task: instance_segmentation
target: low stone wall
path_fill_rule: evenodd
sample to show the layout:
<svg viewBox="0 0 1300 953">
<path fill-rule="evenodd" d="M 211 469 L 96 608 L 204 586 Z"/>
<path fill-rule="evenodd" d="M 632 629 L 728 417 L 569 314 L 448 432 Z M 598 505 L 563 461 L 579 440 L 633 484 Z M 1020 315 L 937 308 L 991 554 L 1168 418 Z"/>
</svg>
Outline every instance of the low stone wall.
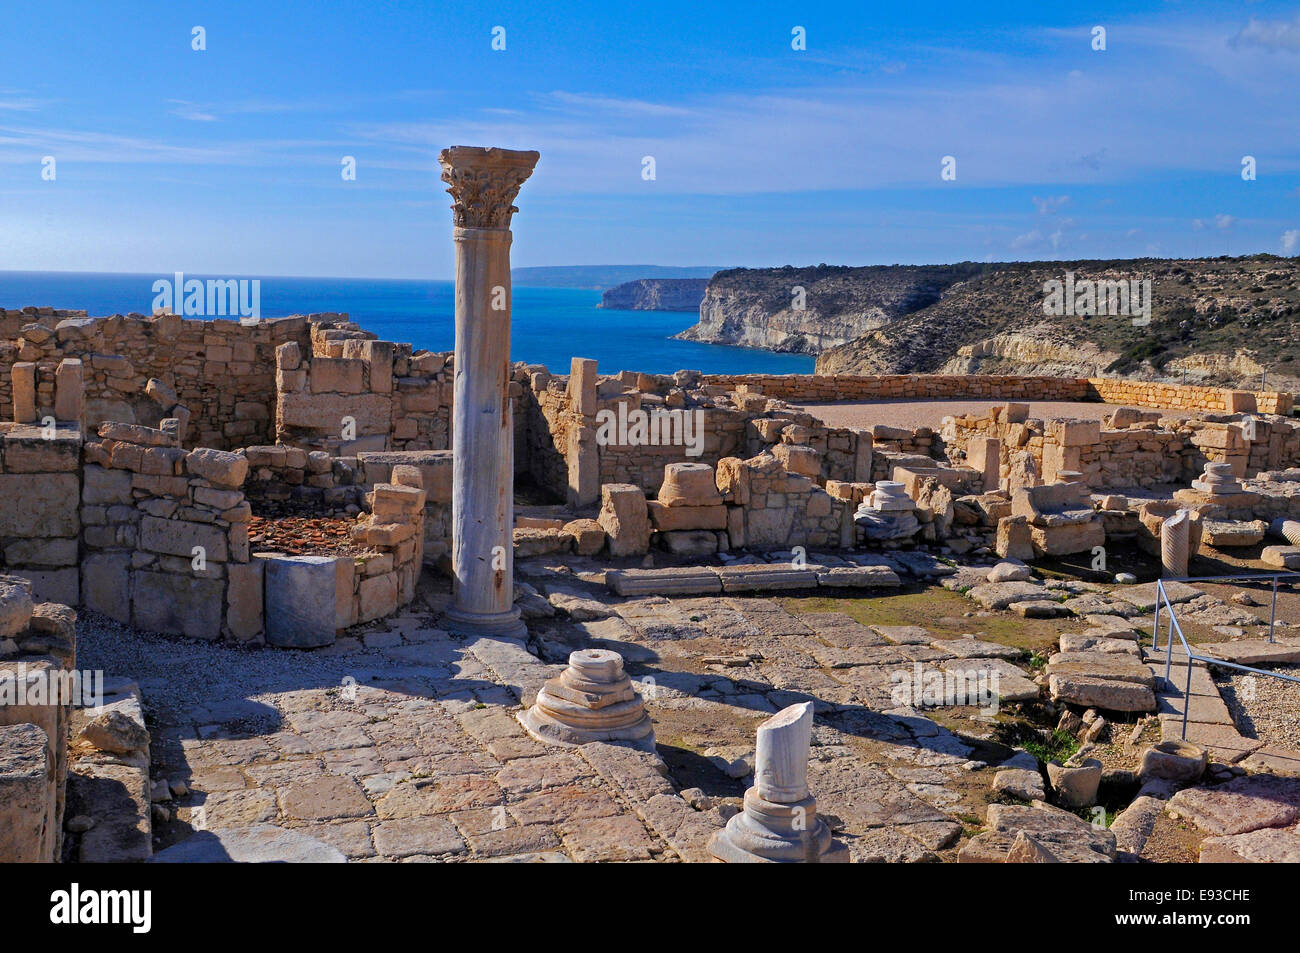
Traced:
<svg viewBox="0 0 1300 953">
<path fill-rule="evenodd" d="M 710 375 L 705 380 L 728 387 L 747 385 L 768 396 L 799 402 L 920 400 L 1098 401 L 1146 407 L 1220 412 L 1256 410 L 1262 413 L 1291 414 L 1294 395 L 1276 392 L 1241 392 L 1218 388 L 1100 378 L 1056 378 L 1006 375 Z M 1252 397 L 1254 406 L 1243 406 L 1244 397 Z"/>
<path fill-rule="evenodd" d="M 366 486 L 358 457 L 336 457 L 322 451 L 309 451 L 296 447 L 266 445 L 249 447 L 236 451 L 247 459 L 249 466 L 243 490 L 256 515 L 264 515 L 278 503 L 310 511 L 313 515 L 335 517 L 352 516 L 362 511 Z"/>
<path fill-rule="evenodd" d="M 89 608 L 142 629 L 212 640 L 223 637 L 245 642 L 261 637 L 262 623 L 257 566 L 250 561 L 248 530 L 251 509 L 241 490 L 249 465 L 239 454 L 202 448 L 188 452 L 176 446 L 174 434 L 140 426 L 106 423 L 99 427 L 100 440 L 86 442 L 82 509 L 84 557 L 82 565 L 83 600 Z"/>
<path fill-rule="evenodd" d="M 361 451 L 445 449 L 449 446 L 450 407 L 452 398 L 451 354 L 424 352 L 412 353 L 412 346 L 380 341 L 353 325 L 317 327 L 309 351 L 292 341 L 276 350 L 276 443 L 345 456 Z"/>
<path fill-rule="evenodd" d="M 275 401 L 274 350 L 290 339 L 308 345 L 310 320 L 307 316 L 243 321 L 227 319 L 193 320 L 170 314 L 149 317 L 137 314 L 89 318 L 82 312 L 61 312 L 48 309 L 25 309 L 0 316 L 0 334 L 7 346 L 0 344 L 0 417 L 13 416 L 12 363 L 35 362 L 43 375 L 66 358 L 80 358 L 85 369 L 86 425 L 92 429 L 105 420 L 156 425 L 166 412 L 144 392 L 150 377 L 163 381 L 191 413 L 192 436 L 196 444 L 219 449 L 267 441 L 273 436 L 272 418 Z M 338 316 L 318 315 L 315 320 L 329 320 Z"/>
<path fill-rule="evenodd" d="M 394 481 L 394 472 L 401 467 L 413 467 L 420 472 L 420 485 L 424 493 L 422 557 L 426 564 L 433 565 L 450 553 L 451 545 L 452 477 L 452 452 L 446 451 L 407 451 L 363 452 L 357 458 L 363 480 L 371 484 L 380 484 Z"/>
<path fill-rule="evenodd" d="M 955 461 L 966 461 L 982 440 L 998 440 L 998 473 L 1003 483 L 1011 477 L 1014 456 L 1023 452 L 1032 457 L 1036 474 L 1046 482 L 1053 482 L 1061 471 L 1079 471 L 1091 487 L 1148 487 L 1163 484 L 1187 483 L 1199 476 L 1208 462 L 1228 462 L 1239 477 L 1253 476 L 1261 471 L 1283 469 L 1300 461 L 1300 427 L 1285 417 L 1254 415 L 1159 416 L 1156 420 L 1145 419 L 1151 415 L 1119 408 L 1107 424 L 1090 420 L 1028 418 L 1025 405 L 1009 404 L 991 408 L 987 413 L 946 418 L 941 434 Z"/>
</svg>

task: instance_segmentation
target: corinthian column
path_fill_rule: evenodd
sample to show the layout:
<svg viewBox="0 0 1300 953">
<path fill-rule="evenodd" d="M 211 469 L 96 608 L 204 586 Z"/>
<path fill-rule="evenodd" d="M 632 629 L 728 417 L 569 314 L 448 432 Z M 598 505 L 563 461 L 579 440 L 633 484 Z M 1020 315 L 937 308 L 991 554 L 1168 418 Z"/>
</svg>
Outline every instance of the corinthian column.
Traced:
<svg viewBox="0 0 1300 953">
<path fill-rule="evenodd" d="M 538 152 L 457 146 L 442 150 L 439 159 L 453 204 L 456 251 L 453 437 L 453 499 L 452 534 L 453 600 L 443 619 L 445 628 L 468 634 L 524 634 L 525 627 L 513 605 L 513 432 L 508 388 L 510 365 L 510 256 L 512 203 L 539 158 Z"/>
</svg>

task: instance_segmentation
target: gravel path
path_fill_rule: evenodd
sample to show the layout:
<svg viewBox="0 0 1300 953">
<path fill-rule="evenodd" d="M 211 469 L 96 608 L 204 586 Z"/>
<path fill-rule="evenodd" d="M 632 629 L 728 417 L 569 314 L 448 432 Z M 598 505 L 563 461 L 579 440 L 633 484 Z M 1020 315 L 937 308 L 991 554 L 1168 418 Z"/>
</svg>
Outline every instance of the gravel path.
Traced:
<svg viewBox="0 0 1300 953">
<path fill-rule="evenodd" d="M 1230 673 L 1219 669 L 1215 674 L 1215 681 L 1239 730 L 1244 734 L 1283 748 L 1294 749 L 1300 737 L 1300 684 L 1244 673 Z M 1300 677 L 1300 666 L 1279 666 L 1274 669 L 1283 674 Z"/>
<path fill-rule="evenodd" d="M 988 400 L 939 400 L 935 401 L 834 402 L 792 405 L 812 414 L 831 427 L 867 427 L 877 424 L 914 429 L 924 426 L 938 428 L 944 416 L 981 414 L 1000 402 Z M 1080 402 L 1030 402 L 1030 416 L 1042 418 L 1077 418 L 1102 420 L 1113 413 L 1117 405 Z"/>
</svg>

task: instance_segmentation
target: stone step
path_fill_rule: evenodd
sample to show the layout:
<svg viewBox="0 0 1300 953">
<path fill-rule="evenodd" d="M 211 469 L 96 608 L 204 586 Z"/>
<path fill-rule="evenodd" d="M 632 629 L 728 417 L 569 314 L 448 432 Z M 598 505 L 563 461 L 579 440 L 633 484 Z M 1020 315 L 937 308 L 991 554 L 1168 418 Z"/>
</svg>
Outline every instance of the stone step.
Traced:
<svg viewBox="0 0 1300 953">
<path fill-rule="evenodd" d="M 722 580 L 714 570 L 708 567 L 673 567 L 660 569 L 634 569 L 610 570 L 606 572 L 606 583 L 613 592 L 621 596 L 714 594 L 722 592 Z"/>
<path fill-rule="evenodd" d="M 1244 639 L 1235 641 L 1205 645 L 1202 650 L 1205 654 L 1243 665 L 1262 667 L 1300 662 L 1300 644 L 1281 642 L 1270 643 L 1265 639 Z"/>
</svg>

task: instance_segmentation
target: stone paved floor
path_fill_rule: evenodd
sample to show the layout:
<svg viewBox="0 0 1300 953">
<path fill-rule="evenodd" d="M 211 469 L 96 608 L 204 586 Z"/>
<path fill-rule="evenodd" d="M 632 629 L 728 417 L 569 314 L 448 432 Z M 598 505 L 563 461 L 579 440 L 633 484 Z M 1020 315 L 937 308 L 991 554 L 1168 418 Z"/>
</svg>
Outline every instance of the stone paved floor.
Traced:
<svg viewBox="0 0 1300 953">
<path fill-rule="evenodd" d="M 174 819 L 154 829 L 164 847 L 198 830 L 271 823 L 300 830 L 336 846 L 354 861 L 707 861 L 707 839 L 734 810 L 752 764 L 755 725 L 792 702 L 813 700 L 817 713 L 809 781 L 819 807 L 856 861 L 948 861 L 984 818 L 990 799 L 991 723 L 972 709 L 962 709 L 961 736 L 940 725 L 944 718 L 898 706 L 894 674 L 938 672 L 958 661 L 1032 674 L 1007 646 L 981 640 L 940 641 L 908 629 L 867 627 L 837 612 L 791 613 L 775 597 L 615 598 L 580 566 L 548 566 L 544 559 L 520 564 L 530 639 L 453 639 L 433 624 L 447 599 L 445 587 L 425 578 L 419 602 L 401 616 L 353 632 L 332 649 L 311 653 L 264 649 L 255 651 L 147 636 L 84 619 L 81 663 L 132 676 L 141 684 L 149 714 L 155 777 L 185 781 L 189 791 L 168 805 Z M 515 716 L 579 646 L 609 648 L 622 653 L 655 721 L 657 755 L 601 743 L 568 750 L 545 746 L 527 736 Z M 972 632 L 995 616 L 969 601 Z"/>
</svg>

